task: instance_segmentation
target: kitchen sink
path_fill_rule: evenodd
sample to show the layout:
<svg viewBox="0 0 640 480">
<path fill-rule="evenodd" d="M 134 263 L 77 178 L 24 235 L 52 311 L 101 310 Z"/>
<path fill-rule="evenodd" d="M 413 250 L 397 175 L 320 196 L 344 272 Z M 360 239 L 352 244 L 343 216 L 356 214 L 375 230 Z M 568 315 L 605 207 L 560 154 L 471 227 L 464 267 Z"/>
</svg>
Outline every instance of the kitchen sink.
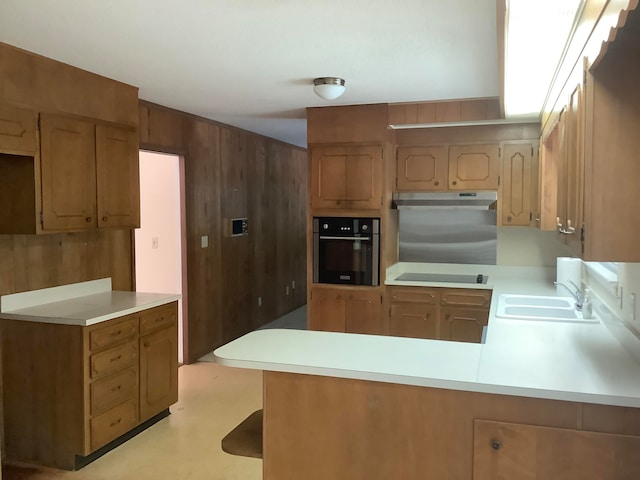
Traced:
<svg viewBox="0 0 640 480">
<path fill-rule="evenodd" d="M 575 300 L 570 297 L 538 296 L 524 295 L 501 294 L 498 298 L 498 303 L 496 313 L 497 317 L 519 320 L 552 321 L 559 322 L 588 323 L 598 323 L 598 319 L 583 319 L 582 314 L 575 309 Z"/>
</svg>

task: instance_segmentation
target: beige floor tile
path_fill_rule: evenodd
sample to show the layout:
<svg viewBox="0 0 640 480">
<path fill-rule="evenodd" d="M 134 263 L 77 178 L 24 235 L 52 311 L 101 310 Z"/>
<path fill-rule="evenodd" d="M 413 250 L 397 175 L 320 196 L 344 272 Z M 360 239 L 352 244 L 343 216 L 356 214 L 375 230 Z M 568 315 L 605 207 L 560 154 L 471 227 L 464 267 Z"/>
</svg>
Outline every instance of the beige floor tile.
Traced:
<svg viewBox="0 0 640 480">
<path fill-rule="evenodd" d="M 220 444 L 222 438 L 251 413 L 262 407 L 262 371 L 223 367 L 213 363 L 197 363 L 179 367 L 179 402 L 170 408 L 172 414 L 117 448 L 77 472 L 41 469 L 4 469 L 2 479 L 7 480 L 162 480 L 166 479 L 203 480 L 258 480 L 262 478 L 262 460 L 231 455 L 222 451 Z"/>
</svg>

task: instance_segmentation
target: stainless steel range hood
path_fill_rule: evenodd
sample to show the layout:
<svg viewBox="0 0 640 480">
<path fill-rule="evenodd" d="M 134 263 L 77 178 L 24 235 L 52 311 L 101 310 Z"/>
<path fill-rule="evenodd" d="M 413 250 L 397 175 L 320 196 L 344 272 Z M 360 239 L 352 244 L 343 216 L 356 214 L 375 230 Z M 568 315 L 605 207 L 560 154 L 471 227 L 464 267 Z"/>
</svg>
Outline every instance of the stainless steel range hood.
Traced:
<svg viewBox="0 0 640 480">
<path fill-rule="evenodd" d="M 497 192 L 444 192 L 440 193 L 394 193 L 393 203 L 399 212 L 399 261 L 410 262 L 472 264 L 496 264 L 497 254 L 497 235 L 496 220 Z"/>
<path fill-rule="evenodd" d="M 393 208 L 416 207 L 465 208 L 488 209 L 495 210 L 497 206 L 497 192 L 486 192 L 405 192 L 393 194 Z"/>
</svg>

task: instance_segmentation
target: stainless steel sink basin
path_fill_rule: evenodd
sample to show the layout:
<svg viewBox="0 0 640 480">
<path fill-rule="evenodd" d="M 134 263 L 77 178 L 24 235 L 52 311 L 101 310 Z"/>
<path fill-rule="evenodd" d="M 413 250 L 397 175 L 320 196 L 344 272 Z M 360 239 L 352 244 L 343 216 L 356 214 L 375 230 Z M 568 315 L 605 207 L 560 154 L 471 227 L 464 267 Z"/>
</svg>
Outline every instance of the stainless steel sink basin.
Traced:
<svg viewBox="0 0 640 480">
<path fill-rule="evenodd" d="M 568 297 L 538 296 L 524 295 L 501 294 L 498 298 L 498 303 L 496 312 L 496 316 L 516 320 L 527 320 L 582 323 L 598 323 L 598 319 L 583 319 L 581 312 L 576 311 L 574 298 Z"/>
</svg>

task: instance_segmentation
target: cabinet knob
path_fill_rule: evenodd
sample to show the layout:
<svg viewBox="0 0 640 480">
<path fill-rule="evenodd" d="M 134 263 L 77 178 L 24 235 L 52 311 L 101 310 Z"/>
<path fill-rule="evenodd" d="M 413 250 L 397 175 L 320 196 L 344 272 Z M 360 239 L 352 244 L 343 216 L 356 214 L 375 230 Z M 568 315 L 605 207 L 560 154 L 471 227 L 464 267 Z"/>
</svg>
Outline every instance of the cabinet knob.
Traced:
<svg viewBox="0 0 640 480">
<path fill-rule="evenodd" d="M 490 440 L 490 444 L 491 448 L 497 451 L 498 450 L 502 447 L 502 443 L 499 441 L 495 439 Z"/>
<path fill-rule="evenodd" d="M 434 184 L 436 186 L 440 185 L 439 184 L 439 181 L 435 181 Z"/>
<path fill-rule="evenodd" d="M 452 185 L 457 185 L 457 181 L 452 181 Z"/>
<path fill-rule="evenodd" d="M 512 220 L 512 216 L 508 216 L 507 219 L 508 222 L 511 222 Z"/>
<path fill-rule="evenodd" d="M 103 216 L 102 219 L 103 222 L 107 222 L 108 218 L 107 216 Z"/>
<path fill-rule="evenodd" d="M 92 221 L 92 217 L 86 217 L 85 220 L 86 222 L 90 222 Z"/>
</svg>

